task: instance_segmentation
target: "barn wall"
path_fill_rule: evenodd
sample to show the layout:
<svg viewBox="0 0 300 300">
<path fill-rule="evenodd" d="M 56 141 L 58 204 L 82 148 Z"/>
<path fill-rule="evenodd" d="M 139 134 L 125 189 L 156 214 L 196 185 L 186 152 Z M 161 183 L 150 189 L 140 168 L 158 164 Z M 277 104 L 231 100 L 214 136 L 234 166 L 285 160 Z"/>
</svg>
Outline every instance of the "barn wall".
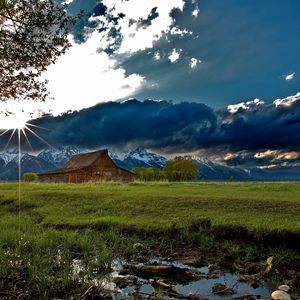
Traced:
<svg viewBox="0 0 300 300">
<path fill-rule="evenodd" d="M 40 175 L 39 176 L 39 181 L 42 182 L 47 182 L 52 183 L 50 182 L 57 183 L 64 182 L 68 182 L 68 179 L 67 174 L 47 174 L 47 175 L 42 174 Z"/>
<path fill-rule="evenodd" d="M 135 180 L 135 175 L 130 172 L 120 168 L 117 166 L 115 164 L 109 156 L 107 152 L 103 152 L 105 153 L 101 153 L 94 163 L 90 166 L 77 170 L 65 173 L 51 174 L 43 174 L 39 175 L 39 180 L 42 182 L 62 182 L 77 183 L 103 181 L 120 181 L 127 182 Z"/>
</svg>

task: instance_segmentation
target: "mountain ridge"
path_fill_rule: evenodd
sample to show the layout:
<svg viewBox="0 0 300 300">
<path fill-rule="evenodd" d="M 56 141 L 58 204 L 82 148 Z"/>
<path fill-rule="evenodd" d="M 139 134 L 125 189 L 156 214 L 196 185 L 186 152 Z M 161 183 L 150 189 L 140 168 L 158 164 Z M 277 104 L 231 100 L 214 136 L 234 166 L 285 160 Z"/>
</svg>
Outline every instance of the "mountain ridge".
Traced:
<svg viewBox="0 0 300 300">
<path fill-rule="evenodd" d="M 265 170 L 257 168 L 245 168 L 234 166 L 229 166 L 207 158 L 201 157 L 192 157 L 195 164 L 197 164 L 199 171 L 199 180 L 289 180 L 300 180 L 300 169 L 280 168 L 276 170 Z M 26 172 L 33 172 L 40 173 L 63 167 L 66 162 L 74 155 L 88 151 L 89 150 L 71 146 L 63 146 L 56 149 L 49 148 L 42 150 L 38 155 L 34 155 L 24 152 L 21 153 L 21 170 L 22 174 Z M 139 147 L 122 153 L 117 153 L 113 151 L 109 150 L 109 155 L 118 166 L 131 170 L 136 167 L 153 167 L 162 169 L 168 159 L 161 155 L 150 151 L 144 148 Z M 18 152 L 15 150 L 10 150 L 0 154 L 0 180 L 18 180 Z"/>
</svg>

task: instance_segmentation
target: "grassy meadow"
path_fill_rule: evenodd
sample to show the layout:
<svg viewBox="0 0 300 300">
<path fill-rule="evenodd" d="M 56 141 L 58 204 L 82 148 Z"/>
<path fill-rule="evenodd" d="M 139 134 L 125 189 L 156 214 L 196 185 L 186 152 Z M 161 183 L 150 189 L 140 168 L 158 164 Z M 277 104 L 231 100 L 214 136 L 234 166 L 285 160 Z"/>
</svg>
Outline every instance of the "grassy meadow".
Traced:
<svg viewBox="0 0 300 300">
<path fill-rule="evenodd" d="M 23 183 L 21 188 L 20 211 L 22 220 L 27 218 L 41 225 L 70 225 L 91 226 L 105 224 L 105 225 L 134 226 L 143 229 L 153 228 L 162 229 L 168 228 L 173 226 L 184 227 L 197 220 L 208 219 L 214 224 L 229 225 L 241 225 L 253 230 L 285 230 L 300 232 L 300 183 L 133 183 L 129 184 L 111 183 L 87 184 L 27 184 Z M 18 184 L 0 184 L 0 195 L 1 215 L 7 217 L 14 217 L 19 205 Z"/>
<path fill-rule="evenodd" d="M 167 238 L 163 234 L 176 229 L 180 236 L 174 237 L 192 244 L 202 252 L 217 244 L 213 232 L 206 232 L 205 222 L 211 222 L 210 227 L 235 229 L 240 227 L 257 235 L 282 232 L 300 235 L 300 183 L 166 183 L 136 183 L 125 184 L 117 183 L 59 184 L 22 183 L 20 199 L 18 183 L 4 183 L 0 185 L 0 296 L 6 293 L 14 293 L 23 288 L 29 290 L 40 298 L 45 297 L 64 295 L 75 288 L 83 291 L 86 287 L 82 280 L 80 286 L 72 274 L 72 261 L 77 257 L 88 263 L 88 268 L 82 276 L 92 273 L 96 269 L 102 273 L 116 256 L 130 257 L 134 252 L 134 245 L 138 242 L 162 245 Z M 278 257 L 277 262 L 281 260 L 294 265 L 300 264 L 300 255 L 297 250 L 280 248 L 267 250 L 265 257 L 271 254 Z M 222 252 L 222 247 L 229 251 L 249 257 L 256 255 L 256 244 L 248 245 L 246 250 L 235 241 L 226 240 L 217 246 Z M 151 238 L 144 240 L 148 232 L 152 232 Z M 16 280 L 21 278 L 23 283 L 18 287 Z M 134 232 L 144 232 L 143 236 Z"/>
</svg>

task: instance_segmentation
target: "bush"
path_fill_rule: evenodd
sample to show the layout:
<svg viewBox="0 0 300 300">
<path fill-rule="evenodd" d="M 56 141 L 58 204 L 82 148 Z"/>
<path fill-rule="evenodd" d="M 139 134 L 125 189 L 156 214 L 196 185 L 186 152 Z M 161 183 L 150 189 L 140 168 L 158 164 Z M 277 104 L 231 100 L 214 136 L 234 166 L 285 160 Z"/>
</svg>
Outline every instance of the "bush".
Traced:
<svg viewBox="0 0 300 300">
<path fill-rule="evenodd" d="M 164 171 L 168 180 L 171 181 L 191 181 L 197 179 L 197 177 L 199 173 L 197 165 L 195 164 L 189 156 L 187 156 L 181 157 L 179 156 L 167 162 L 165 166 L 164 167 Z"/>
<path fill-rule="evenodd" d="M 165 173 L 162 171 L 156 168 L 151 167 L 149 168 L 141 167 L 137 167 L 132 170 L 139 178 L 140 179 L 144 181 L 158 181 L 165 180 L 166 178 Z"/>
<path fill-rule="evenodd" d="M 27 182 L 32 182 L 37 181 L 38 177 L 39 176 L 35 173 L 29 172 L 28 173 L 24 173 L 22 176 L 22 181 Z"/>
</svg>

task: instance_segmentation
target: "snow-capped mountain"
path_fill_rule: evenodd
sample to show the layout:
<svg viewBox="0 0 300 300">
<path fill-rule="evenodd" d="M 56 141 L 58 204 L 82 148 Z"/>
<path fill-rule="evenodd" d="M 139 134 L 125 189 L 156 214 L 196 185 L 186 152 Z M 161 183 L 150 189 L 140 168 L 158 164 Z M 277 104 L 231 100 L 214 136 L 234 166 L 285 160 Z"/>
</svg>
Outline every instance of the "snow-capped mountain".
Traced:
<svg viewBox="0 0 300 300">
<path fill-rule="evenodd" d="M 5 162 L 5 166 L 6 165 L 11 161 L 18 159 L 19 155 L 19 153 L 17 149 L 10 149 L 5 152 L 0 153 L 0 160 L 2 160 Z M 23 155 L 23 154 L 24 153 L 20 154 Z"/>
<path fill-rule="evenodd" d="M 193 161 L 198 165 L 199 171 L 199 179 L 227 179 L 231 178 L 240 179 L 251 179 L 251 177 L 249 173 L 249 170 L 236 167 L 227 166 L 227 165 L 205 158 L 199 157 L 193 157 Z"/>
<path fill-rule="evenodd" d="M 236 166 L 229 166 L 216 161 L 201 157 L 192 157 L 193 161 L 198 165 L 199 171 L 199 179 L 210 180 L 226 180 L 230 179 L 245 180 L 287 180 L 300 179 L 300 168 L 279 168 L 272 170 L 263 170 L 255 167 L 251 168 L 243 168 Z M 55 149 L 45 149 L 36 156 L 25 153 L 21 153 L 21 168 L 22 174 L 26 172 L 33 172 L 40 173 L 56 169 L 62 167 L 73 155 L 89 151 L 72 146 L 66 146 Z M 150 167 L 163 168 L 168 159 L 143 148 L 138 148 L 121 154 L 109 150 L 109 155 L 118 166 L 131 170 L 136 167 Z M 18 179 L 18 151 L 14 150 L 10 150 L 4 153 L 0 153 L 0 180 L 14 180 Z"/>
<path fill-rule="evenodd" d="M 59 147 L 55 149 L 53 148 L 46 149 L 39 153 L 38 158 L 40 158 L 52 164 L 58 168 L 63 166 L 72 156 L 83 152 L 86 152 L 81 149 L 74 146 L 62 146 L 64 147 Z"/>
<path fill-rule="evenodd" d="M 123 164 L 126 168 L 131 169 L 135 167 L 150 167 L 163 168 L 163 167 L 167 161 L 168 160 L 164 157 L 155 153 L 149 151 L 143 148 L 137 148 L 137 149 L 130 151 L 124 155 L 122 160 L 119 160 L 119 163 Z"/>
<path fill-rule="evenodd" d="M 38 173 L 48 171 L 56 168 L 55 167 L 55 166 L 49 162 L 46 161 L 41 158 L 26 153 L 22 153 L 21 158 L 21 174 L 23 174 L 27 172 L 34 172 Z M 9 160 L 7 164 L 1 165 L 1 160 L 0 163 L 0 179 L 3 180 L 17 180 L 19 176 L 19 168 L 18 153 L 17 155 L 10 160 Z"/>
</svg>

